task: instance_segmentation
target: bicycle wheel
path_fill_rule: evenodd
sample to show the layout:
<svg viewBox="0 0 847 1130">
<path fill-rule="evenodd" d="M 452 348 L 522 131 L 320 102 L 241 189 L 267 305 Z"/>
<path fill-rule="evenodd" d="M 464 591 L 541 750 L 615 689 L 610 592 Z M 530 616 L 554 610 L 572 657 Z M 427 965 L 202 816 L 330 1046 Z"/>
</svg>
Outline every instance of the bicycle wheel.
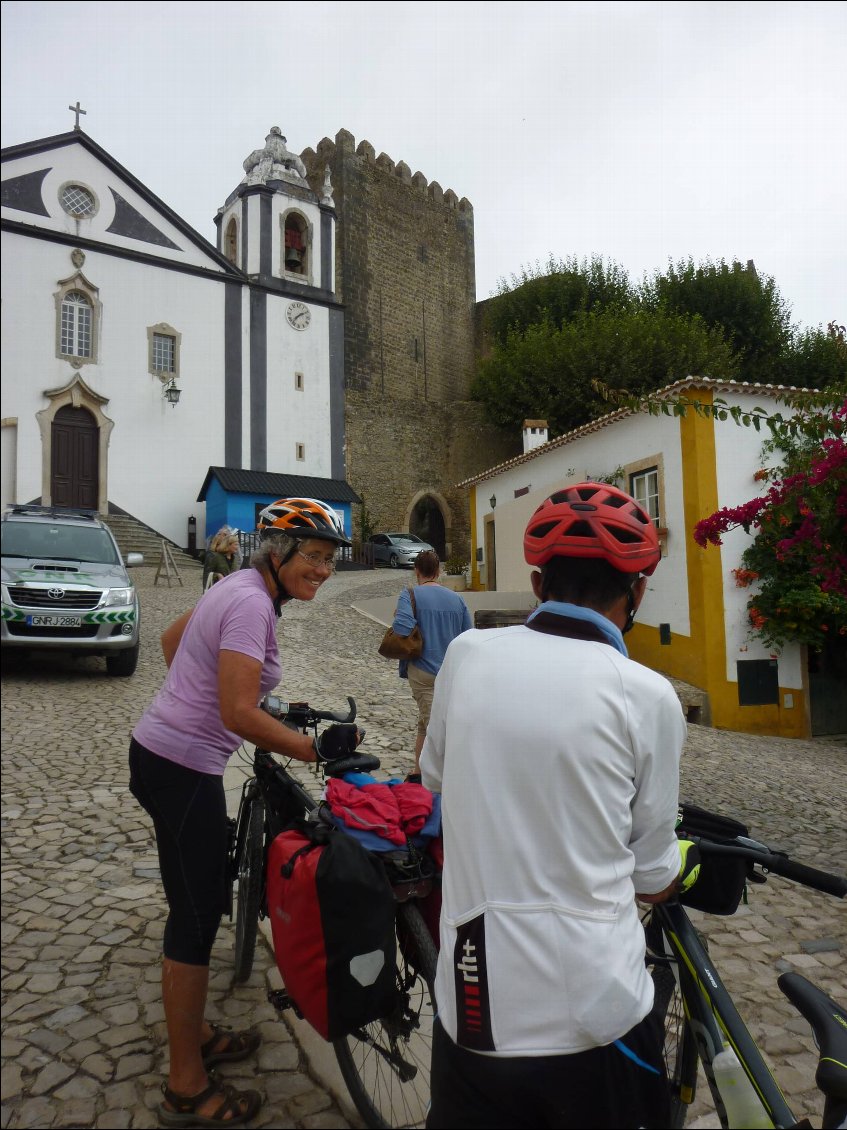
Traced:
<svg viewBox="0 0 847 1130">
<path fill-rule="evenodd" d="M 661 928 L 650 923 L 646 929 L 648 949 L 647 962 L 654 984 L 654 1001 L 653 1010 L 661 1019 L 664 1032 L 663 1052 L 671 1094 L 670 1130 L 678 1130 L 683 1126 L 688 1106 L 693 1102 L 696 1088 L 698 1064 L 695 1038 L 686 1020 L 682 998 L 672 967 L 667 961 L 653 959 L 651 952 L 662 955 L 665 951 Z M 701 943 L 706 946 L 706 939 L 700 936 Z"/>
<path fill-rule="evenodd" d="M 244 818 L 245 832 L 236 862 L 237 900 L 235 914 L 235 960 L 234 981 L 241 983 L 248 979 L 252 970 L 256 945 L 262 889 L 263 871 L 265 808 L 263 799 L 257 792 L 247 802 L 248 808 Z"/>
<path fill-rule="evenodd" d="M 369 1128 L 424 1127 L 429 1104 L 432 1027 L 435 1011 L 433 990 L 437 959 L 437 949 L 418 909 L 411 901 L 398 906 L 396 920 L 398 1004 L 392 1014 L 334 1042 L 334 1049 L 342 1075 L 355 1105 Z"/>
</svg>

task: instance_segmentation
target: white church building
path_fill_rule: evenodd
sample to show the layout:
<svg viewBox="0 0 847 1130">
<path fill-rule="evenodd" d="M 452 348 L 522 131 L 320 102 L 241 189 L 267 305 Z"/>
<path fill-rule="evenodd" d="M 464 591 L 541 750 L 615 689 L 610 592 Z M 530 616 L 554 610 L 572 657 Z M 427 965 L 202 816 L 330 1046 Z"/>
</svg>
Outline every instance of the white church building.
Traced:
<svg viewBox="0 0 847 1130">
<path fill-rule="evenodd" d="M 178 544 L 186 546 L 188 518 L 196 514 L 198 540 L 207 534 L 198 495 L 211 466 L 295 474 L 344 514 L 349 533 L 351 493 L 345 481 L 343 340 L 343 311 L 334 294 L 336 215 L 328 173 L 320 195 L 310 189 L 301 159 L 289 152 L 278 126 L 233 174 L 234 189 L 217 212 L 217 246 L 211 245 L 80 129 L 2 150 L 2 501 L 124 510 Z"/>
</svg>

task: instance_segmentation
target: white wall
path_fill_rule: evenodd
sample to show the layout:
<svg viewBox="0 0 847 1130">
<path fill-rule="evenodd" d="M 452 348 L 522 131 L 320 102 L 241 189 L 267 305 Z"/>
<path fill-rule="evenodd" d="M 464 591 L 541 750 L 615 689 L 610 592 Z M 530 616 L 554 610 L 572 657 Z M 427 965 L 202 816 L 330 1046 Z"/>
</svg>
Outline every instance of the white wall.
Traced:
<svg viewBox="0 0 847 1130">
<path fill-rule="evenodd" d="M 530 571 L 523 560 L 522 542 L 523 530 L 533 509 L 553 491 L 568 482 L 576 482 L 612 472 L 621 466 L 661 454 L 663 462 L 665 518 L 668 530 L 666 554 L 650 582 L 640 614 L 640 622 L 654 625 L 669 621 L 672 631 L 690 635 L 687 593 L 686 558 L 689 547 L 684 527 L 682 488 L 682 464 L 678 421 L 668 417 L 627 416 L 557 447 L 536 454 L 534 458 L 477 483 L 477 526 L 480 544 L 484 544 L 483 517 L 491 513 L 489 498 L 496 495 L 497 587 L 503 590 L 526 588 Z M 515 500 L 513 491 L 529 487 L 531 494 Z"/>
<path fill-rule="evenodd" d="M 727 680 L 737 681 L 736 661 L 769 658 L 779 654 L 779 676 L 781 685 L 800 688 L 803 684 L 802 651 L 798 645 L 788 645 L 779 653 L 767 648 L 759 639 L 753 639 L 746 604 L 757 587 L 739 588 L 732 570 L 741 567 L 741 558 L 745 548 L 754 540 L 754 535 L 737 528 L 723 536 L 721 550 L 723 590 L 727 644 Z M 766 428 L 761 434 L 750 427 L 739 426 L 731 419 L 715 422 L 716 470 L 720 507 L 732 507 L 764 494 L 768 484 L 754 481 L 754 473 L 765 465 L 772 465 L 779 460 L 772 455 L 763 461 L 762 446 L 769 433 Z M 721 394 L 730 406 L 738 405 L 745 413 L 758 406 L 774 412 L 773 398 L 733 392 Z M 794 410 L 780 404 L 779 409 L 784 416 L 792 415 Z"/>
</svg>

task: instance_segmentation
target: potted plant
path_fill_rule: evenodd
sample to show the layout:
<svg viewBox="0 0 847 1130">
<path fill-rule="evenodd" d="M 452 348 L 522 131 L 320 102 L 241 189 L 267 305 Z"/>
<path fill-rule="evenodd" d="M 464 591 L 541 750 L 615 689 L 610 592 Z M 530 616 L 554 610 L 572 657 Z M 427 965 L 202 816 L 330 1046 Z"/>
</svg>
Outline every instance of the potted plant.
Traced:
<svg viewBox="0 0 847 1130">
<path fill-rule="evenodd" d="M 444 563 L 444 575 L 441 579 L 441 583 L 446 587 L 454 591 L 464 591 L 467 586 L 468 562 L 456 554 L 452 554 Z"/>
</svg>

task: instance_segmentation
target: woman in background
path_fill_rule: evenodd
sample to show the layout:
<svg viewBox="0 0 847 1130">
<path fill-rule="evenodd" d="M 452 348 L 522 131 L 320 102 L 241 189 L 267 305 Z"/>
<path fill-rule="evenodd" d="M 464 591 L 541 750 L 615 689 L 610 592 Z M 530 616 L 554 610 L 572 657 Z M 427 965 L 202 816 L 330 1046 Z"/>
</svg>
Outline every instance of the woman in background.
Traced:
<svg viewBox="0 0 847 1130">
<path fill-rule="evenodd" d="M 413 607 L 411 589 L 406 588 L 400 595 L 392 627 L 396 635 L 407 636 L 418 626 L 424 641 L 422 654 L 416 660 L 399 662 L 399 677 L 407 678 L 418 709 L 414 772 L 408 775 L 407 780 L 420 781 L 419 759 L 428 725 L 436 676 L 443 662 L 447 648 L 453 639 L 472 626 L 470 613 L 463 597 L 439 585 L 440 560 L 435 550 L 423 550 L 416 556 L 414 564 L 416 582 Z"/>
<path fill-rule="evenodd" d="M 203 586 L 204 590 L 214 583 L 238 568 L 237 560 L 239 549 L 239 545 L 237 537 L 231 529 L 225 526 L 214 535 L 205 554 L 203 576 Z"/>
</svg>

